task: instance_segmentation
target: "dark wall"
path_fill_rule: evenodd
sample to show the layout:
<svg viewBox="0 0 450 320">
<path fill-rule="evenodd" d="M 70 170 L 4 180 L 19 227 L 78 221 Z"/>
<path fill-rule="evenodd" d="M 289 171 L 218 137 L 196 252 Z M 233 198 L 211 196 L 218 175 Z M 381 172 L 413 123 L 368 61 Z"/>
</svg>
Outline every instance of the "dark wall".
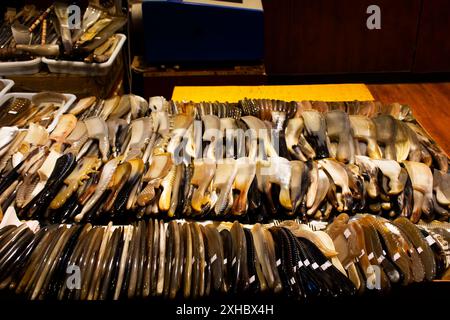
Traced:
<svg viewBox="0 0 450 320">
<path fill-rule="evenodd" d="M 446 0 L 279 0 L 263 0 L 265 15 L 265 62 L 268 73 L 274 75 L 332 74 L 349 73 L 362 73 L 428 71 L 450 71 L 450 44 L 449 40 L 450 28 L 450 1 Z M 367 6 L 377 4 L 381 9 L 381 30 L 369 30 L 365 25 L 369 16 L 366 12 Z"/>
<path fill-rule="evenodd" d="M 417 49 L 415 57 L 415 61 L 413 70 L 416 72 L 429 72 L 450 71 L 450 0 L 424 0 L 418 35 Z"/>
</svg>

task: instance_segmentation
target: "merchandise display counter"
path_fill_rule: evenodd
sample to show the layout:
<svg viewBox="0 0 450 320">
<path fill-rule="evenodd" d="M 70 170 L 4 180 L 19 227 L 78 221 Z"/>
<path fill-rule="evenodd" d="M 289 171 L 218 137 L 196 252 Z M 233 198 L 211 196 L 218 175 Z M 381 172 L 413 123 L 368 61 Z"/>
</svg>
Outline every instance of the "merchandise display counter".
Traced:
<svg viewBox="0 0 450 320">
<path fill-rule="evenodd" d="M 214 88 L 218 100 L 236 102 L 189 102 L 212 92 L 201 88 L 177 88 L 171 101 L 158 96 L 147 99 L 131 94 L 102 99 L 94 96 L 78 99 L 50 126 L 52 112 L 65 102 L 63 95 L 45 93 L 34 95 L 11 95 L 4 98 L 1 106 L 2 154 L 0 249 L 1 286 L 8 294 L 29 299 L 61 299 L 90 300 L 152 298 L 182 301 L 248 295 L 303 302 L 378 294 L 388 295 L 390 291 L 436 280 L 448 280 L 449 185 L 448 158 L 417 121 L 409 106 L 397 103 L 387 104 L 373 101 L 367 87 L 360 85 Z M 290 100 L 252 99 L 253 94 L 265 95 L 264 90 L 280 95 L 298 94 Z M 328 101 L 318 101 L 322 89 Z M 357 94 L 348 101 L 340 100 L 348 94 Z M 180 102 L 183 91 L 189 98 Z M 238 96 L 246 92 L 251 99 Z M 220 91 L 230 96 L 219 97 Z"/>
</svg>

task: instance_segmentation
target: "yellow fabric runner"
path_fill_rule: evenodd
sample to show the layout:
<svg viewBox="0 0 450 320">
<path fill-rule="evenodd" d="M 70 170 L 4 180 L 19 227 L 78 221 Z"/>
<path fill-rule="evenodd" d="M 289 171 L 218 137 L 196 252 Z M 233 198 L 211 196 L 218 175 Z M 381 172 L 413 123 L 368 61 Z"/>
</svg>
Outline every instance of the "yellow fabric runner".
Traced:
<svg viewBox="0 0 450 320">
<path fill-rule="evenodd" d="M 207 101 L 236 102 L 244 98 L 264 98 L 288 101 L 316 100 L 329 101 L 375 100 L 366 85 L 362 84 L 325 84 L 323 85 L 292 85 L 270 86 L 178 86 L 174 88 L 172 100 L 179 101 L 189 101 L 198 102 Z"/>
</svg>

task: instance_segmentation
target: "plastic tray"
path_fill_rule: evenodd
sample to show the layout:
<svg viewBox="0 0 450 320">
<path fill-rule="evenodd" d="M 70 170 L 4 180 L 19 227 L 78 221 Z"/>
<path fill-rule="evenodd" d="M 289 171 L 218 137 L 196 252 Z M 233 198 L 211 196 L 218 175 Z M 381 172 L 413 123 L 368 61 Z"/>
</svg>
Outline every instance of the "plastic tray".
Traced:
<svg viewBox="0 0 450 320">
<path fill-rule="evenodd" d="M 0 76 L 11 75 L 15 75 L 34 74 L 39 72 L 41 64 L 41 58 L 39 57 L 32 60 L 25 61 L 9 62 L 0 62 Z"/>
<path fill-rule="evenodd" d="M 72 94 L 63 94 L 66 98 L 67 100 L 65 104 L 59 108 L 55 115 L 53 120 L 47 128 L 47 131 L 50 132 L 55 128 L 59 120 L 60 116 L 67 112 L 76 99 L 76 96 Z M 1 97 L 0 98 L 0 107 L 9 99 L 13 97 L 18 98 L 24 98 L 31 99 L 36 93 L 7 93 Z"/>
<path fill-rule="evenodd" d="M 45 57 L 41 58 L 43 63 L 47 64 L 49 71 L 53 73 L 77 74 L 84 75 L 88 75 L 97 76 L 106 75 L 110 69 L 117 56 L 121 50 L 126 39 L 126 36 L 122 34 L 117 34 L 119 37 L 119 41 L 114 51 L 110 57 L 106 62 L 102 63 L 91 63 L 76 61 L 59 60 L 51 59 Z"/>
<path fill-rule="evenodd" d="M 0 82 L 4 84 L 4 88 L 0 91 L 0 97 L 1 97 L 9 91 L 14 85 L 14 81 L 9 79 L 0 79 Z"/>
</svg>

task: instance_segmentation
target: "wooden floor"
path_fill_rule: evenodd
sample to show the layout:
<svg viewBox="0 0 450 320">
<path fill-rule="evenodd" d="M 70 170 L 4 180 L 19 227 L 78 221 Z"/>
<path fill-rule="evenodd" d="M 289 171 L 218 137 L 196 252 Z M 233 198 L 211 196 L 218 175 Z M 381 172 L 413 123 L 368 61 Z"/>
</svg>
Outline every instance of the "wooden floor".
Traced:
<svg viewBox="0 0 450 320">
<path fill-rule="evenodd" d="M 410 105 L 413 111 L 414 116 L 417 120 L 436 141 L 449 156 L 450 154 L 450 82 L 445 83 L 428 83 L 406 84 L 372 84 L 367 86 L 376 100 L 387 103 L 397 102 Z"/>
</svg>

